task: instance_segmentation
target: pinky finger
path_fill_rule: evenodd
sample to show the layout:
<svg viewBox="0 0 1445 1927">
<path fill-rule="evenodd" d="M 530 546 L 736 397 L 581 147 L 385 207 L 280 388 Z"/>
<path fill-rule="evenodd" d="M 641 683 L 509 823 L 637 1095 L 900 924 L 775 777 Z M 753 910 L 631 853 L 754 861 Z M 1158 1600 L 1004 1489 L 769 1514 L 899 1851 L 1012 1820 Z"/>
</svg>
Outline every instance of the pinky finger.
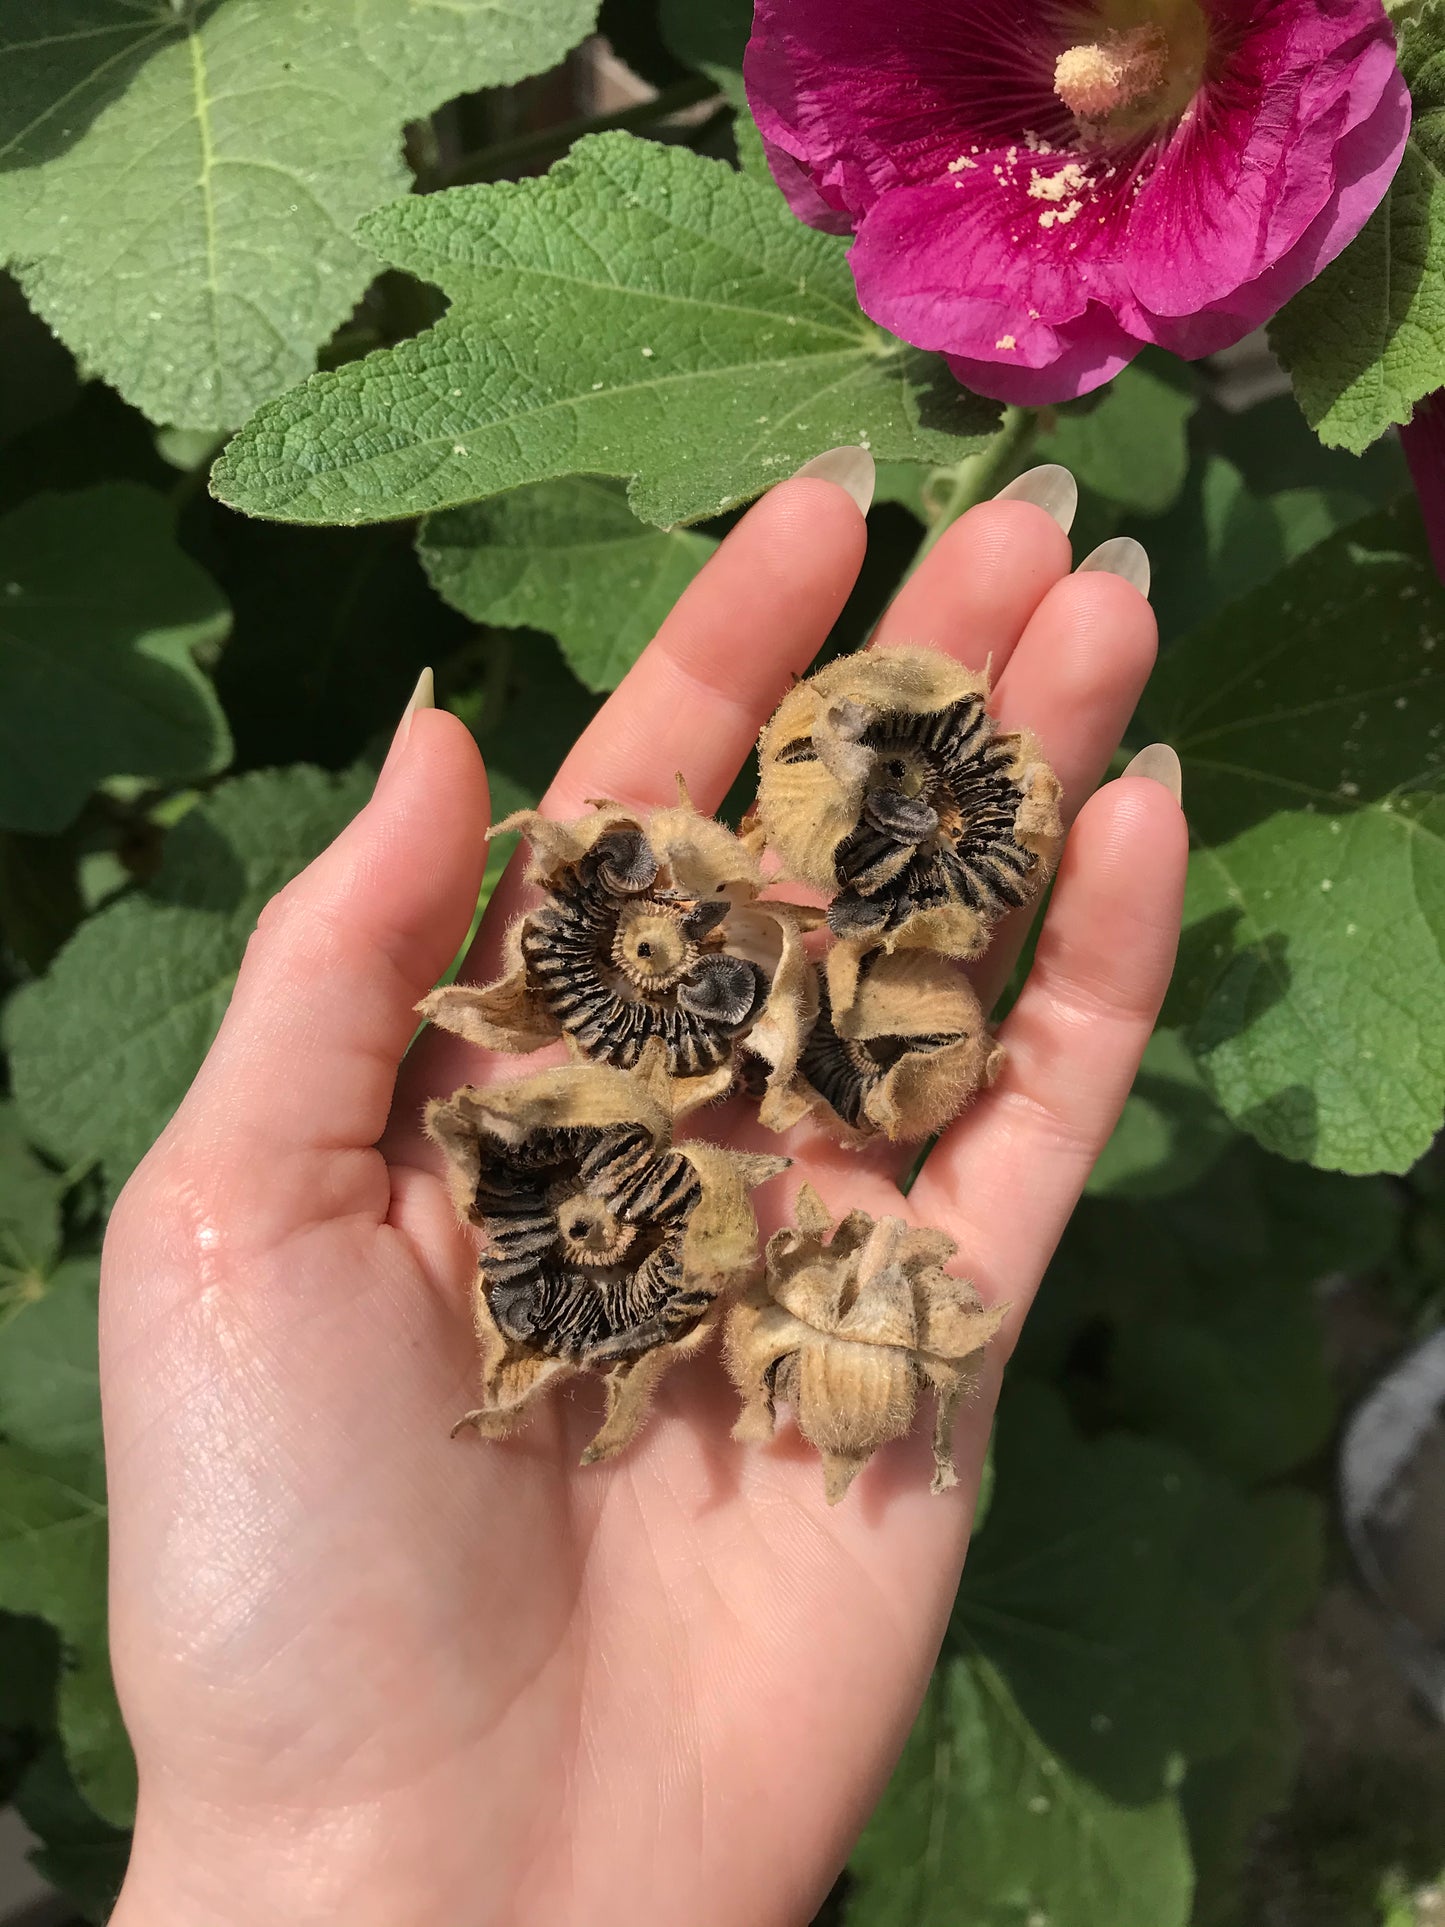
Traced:
<svg viewBox="0 0 1445 1927">
<path fill-rule="evenodd" d="M 924 1167 L 911 1197 L 921 1215 L 956 1234 L 992 1298 L 1007 1297 L 1022 1312 L 1074 1208 L 1090 1170 L 1118 1120 L 1167 989 L 1177 950 L 1188 851 L 1186 822 L 1170 787 L 1143 775 L 1124 777 L 1100 790 L 1081 813 L 1069 840 L 1027 984 L 1000 1033 L 1009 1055 L 995 1089 L 947 1132 Z"/>
</svg>

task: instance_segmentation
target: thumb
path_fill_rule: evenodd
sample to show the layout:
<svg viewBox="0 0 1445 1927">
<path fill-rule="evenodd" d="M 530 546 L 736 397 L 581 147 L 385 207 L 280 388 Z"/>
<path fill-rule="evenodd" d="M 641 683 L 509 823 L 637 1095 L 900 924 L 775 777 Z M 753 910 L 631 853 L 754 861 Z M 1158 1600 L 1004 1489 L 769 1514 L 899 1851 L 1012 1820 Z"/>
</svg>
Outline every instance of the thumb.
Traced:
<svg viewBox="0 0 1445 1927">
<path fill-rule="evenodd" d="M 238 1184 L 266 1194 L 270 1234 L 290 1227 L 276 1224 L 273 1210 L 284 1201 L 306 1221 L 347 1207 L 346 1194 L 359 1175 L 357 1151 L 375 1144 L 385 1125 L 401 1058 L 417 1024 L 413 1006 L 452 959 L 469 929 L 483 875 L 489 804 L 483 761 L 468 730 L 451 714 L 426 707 L 404 716 L 369 803 L 337 839 L 266 906 L 249 943 L 221 1030 L 162 1144 L 203 1157 L 226 1171 L 228 1197 L 234 1201 Z M 379 1217 L 386 1209 L 384 1187 L 377 1201 Z"/>
</svg>

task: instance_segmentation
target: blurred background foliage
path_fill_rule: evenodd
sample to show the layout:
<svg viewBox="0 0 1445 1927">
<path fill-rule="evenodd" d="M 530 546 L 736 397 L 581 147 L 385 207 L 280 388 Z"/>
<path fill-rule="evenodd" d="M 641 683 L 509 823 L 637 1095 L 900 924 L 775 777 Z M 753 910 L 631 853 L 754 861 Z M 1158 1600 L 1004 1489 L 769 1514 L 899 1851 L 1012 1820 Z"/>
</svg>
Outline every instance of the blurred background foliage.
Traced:
<svg viewBox="0 0 1445 1927">
<path fill-rule="evenodd" d="M 466 0 L 429 28 L 401 0 L 305 9 L 261 34 L 248 0 L 130 7 L 86 0 L 85 17 L 126 44 L 103 68 L 83 35 L 60 54 L 37 55 L 21 9 L 0 6 L 16 165 L 0 178 L 0 363 L 0 1519 L 0 1788 L 40 1839 L 36 1864 L 86 1919 L 102 1920 L 125 1867 L 135 1780 L 105 1653 L 105 1506 L 95 1351 L 98 1257 L 108 1206 L 179 1100 L 213 1035 L 259 907 L 355 813 L 422 666 L 486 753 L 497 813 L 531 800 L 752 492 L 844 434 L 803 351 L 773 380 L 791 424 L 764 456 L 740 447 L 738 393 L 761 380 L 752 343 L 677 458 L 665 418 L 614 421 L 642 491 L 534 448 L 529 472 L 424 515 L 401 511 L 384 475 L 358 511 L 320 493 L 312 527 L 247 518 L 208 490 L 211 463 L 248 416 L 316 365 L 336 371 L 430 329 L 446 299 L 350 238 L 357 217 L 414 190 L 383 233 L 445 237 L 456 183 L 477 184 L 464 220 L 486 230 L 489 184 L 539 175 L 583 133 L 615 129 L 606 167 L 636 167 L 638 199 L 607 213 L 637 309 L 600 317 L 588 354 L 631 354 L 651 327 L 640 207 L 663 176 L 727 223 L 807 252 L 819 302 L 848 287 L 841 245 L 798 229 L 768 183 L 737 75 L 747 8 L 643 0 L 547 0 L 510 19 Z M 892 1785 L 821 1919 L 874 1927 L 1439 1927 L 1445 1854 L 1445 1764 L 1438 1731 L 1411 1701 L 1333 1527 L 1333 1446 L 1348 1405 L 1445 1307 L 1445 989 L 1439 667 L 1445 608 L 1394 441 L 1355 456 L 1321 446 L 1261 345 L 1192 368 L 1149 353 L 1099 398 L 1020 421 L 951 392 L 925 358 L 884 343 L 889 394 L 857 391 L 881 461 L 867 564 L 829 648 L 856 647 L 929 534 L 980 492 L 1039 460 L 1066 462 L 1082 484 L 1076 550 L 1130 532 L 1150 550 L 1165 657 L 1133 736 L 1179 746 L 1196 849 L 1181 970 L 1133 1096 L 1058 1254 L 1005 1390 L 992 1489 L 933 1686 Z M 177 196 L 165 258 L 146 256 L 147 174 L 120 200 L 75 185 L 197 109 L 174 57 L 186 41 L 237 69 L 297 77 L 271 124 L 217 135 L 267 145 L 282 178 L 248 214 L 273 240 L 251 260 L 222 259 L 233 304 L 195 305 L 196 208 Z M 263 419 L 227 455 L 221 493 L 253 499 L 270 484 Z M 598 159 L 557 190 L 603 219 Z M 332 82 L 324 115 L 300 82 L 324 66 Z M 509 301 L 481 276 L 456 304 Z M 47 110 L 62 90 L 74 106 L 62 137 Z M 719 283 L 717 338 L 735 326 Z M 123 287 L 104 265 L 131 246 Z"/>
</svg>

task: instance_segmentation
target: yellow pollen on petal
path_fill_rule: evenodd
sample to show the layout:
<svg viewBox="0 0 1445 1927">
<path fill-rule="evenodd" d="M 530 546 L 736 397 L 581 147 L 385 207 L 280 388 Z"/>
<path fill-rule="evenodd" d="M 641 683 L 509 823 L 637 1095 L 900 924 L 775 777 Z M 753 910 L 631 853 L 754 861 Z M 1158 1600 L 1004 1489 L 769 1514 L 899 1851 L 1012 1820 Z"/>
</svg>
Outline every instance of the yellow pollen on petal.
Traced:
<svg viewBox="0 0 1445 1927">
<path fill-rule="evenodd" d="M 1031 173 L 1027 190 L 1030 197 L 1050 202 L 1062 202 L 1076 195 L 1088 185 L 1088 178 L 1084 167 L 1076 162 L 1070 162 L 1050 174 L 1036 169 Z"/>
<path fill-rule="evenodd" d="M 1139 104 L 1158 92 L 1167 78 L 1169 45 L 1159 26 L 1145 25 L 1106 34 L 1102 40 L 1073 46 L 1059 55 L 1055 66 L 1054 89 L 1059 99 L 1081 123 L 1099 123 L 1121 109 Z"/>
</svg>

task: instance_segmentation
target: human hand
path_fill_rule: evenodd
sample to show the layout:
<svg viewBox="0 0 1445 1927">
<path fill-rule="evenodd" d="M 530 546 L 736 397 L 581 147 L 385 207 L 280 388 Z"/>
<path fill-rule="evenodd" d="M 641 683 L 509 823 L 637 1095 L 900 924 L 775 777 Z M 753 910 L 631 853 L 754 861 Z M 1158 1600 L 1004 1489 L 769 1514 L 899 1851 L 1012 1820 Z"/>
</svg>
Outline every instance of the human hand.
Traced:
<svg viewBox="0 0 1445 1927">
<path fill-rule="evenodd" d="M 801 1927 L 825 1892 L 880 1791 L 921 1698 L 958 1581 L 1003 1357 L 1131 1083 L 1173 966 L 1186 850 L 1184 820 L 1167 786 L 1132 776 L 1095 791 L 1150 670 L 1156 639 L 1147 602 L 1118 574 L 1070 571 L 1068 539 L 1041 508 L 1014 499 L 977 508 L 946 532 L 882 621 L 881 636 L 934 643 L 976 666 L 992 656 L 1001 721 L 1039 732 L 1076 816 L 1028 984 L 1003 1029 L 1005 1073 L 943 1137 L 906 1202 L 895 1187 L 908 1151 L 844 1152 L 799 1132 L 792 1172 L 755 1196 L 766 1235 L 807 1178 L 837 1214 L 855 1205 L 947 1229 L 986 1301 L 1014 1308 L 956 1438 L 960 1486 L 933 1497 L 926 1430 L 879 1453 L 841 1507 L 825 1507 L 817 1457 L 789 1431 L 760 1451 L 730 1443 L 736 1400 L 712 1355 L 672 1372 L 642 1437 L 617 1461 L 579 1471 L 601 1391 L 576 1380 L 506 1445 L 447 1436 L 474 1398 L 473 1238 L 459 1229 L 418 1115 L 426 1097 L 527 1066 L 489 1063 L 455 1039 L 428 1032 L 405 1060 L 414 1008 L 464 938 L 485 862 L 486 781 L 472 737 L 450 714 L 422 709 L 402 724 L 368 808 L 262 915 L 223 1027 L 186 1101 L 117 1204 L 104 1257 L 102 1371 L 112 1522 L 112 1657 L 141 1775 L 134 1858 L 114 1920 L 122 1927 L 215 1927 L 275 1918 L 293 1927 L 624 1927 L 644 1918 L 687 1927 Z M 570 817 L 599 795 L 644 808 L 671 801 L 680 768 L 700 809 L 716 808 L 792 674 L 805 668 L 842 608 L 864 551 L 864 520 L 843 487 L 802 477 L 777 487 L 739 523 L 569 758 L 543 808 Z M 489 976 L 518 884 L 499 890 L 466 974 Z M 1009 967 L 1007 932 L 977 973 L 986 1004 Z"/>
</svg>

